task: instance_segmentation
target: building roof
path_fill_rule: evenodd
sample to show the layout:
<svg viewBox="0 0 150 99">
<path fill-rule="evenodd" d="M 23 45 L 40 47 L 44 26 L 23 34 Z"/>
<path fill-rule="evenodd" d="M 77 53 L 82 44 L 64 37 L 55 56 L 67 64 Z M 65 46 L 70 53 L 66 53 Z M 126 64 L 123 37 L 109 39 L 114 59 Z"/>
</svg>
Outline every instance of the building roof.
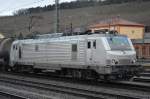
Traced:
<svg viewBox="0 0 150 99">
<path fill-rule="evenodd" d="M 96 24 L 90 25 L 90 28 L 103 27 L 113 26 L 116 25 L 129 26 L 135 26 L 144 27 L 144 24 L 140 24 L 135 22 L 130 21 L 117 17 L 116 18 L 106 19 L 101 21 Z"/>
</svg>

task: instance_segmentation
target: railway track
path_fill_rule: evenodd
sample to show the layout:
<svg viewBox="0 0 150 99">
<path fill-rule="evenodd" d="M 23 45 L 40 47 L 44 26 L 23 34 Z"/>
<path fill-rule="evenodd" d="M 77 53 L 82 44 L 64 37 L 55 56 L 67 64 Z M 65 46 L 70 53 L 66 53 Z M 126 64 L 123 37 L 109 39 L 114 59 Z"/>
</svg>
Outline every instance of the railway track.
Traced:
<svg viewBox="0 0 150 99">
<path fill-rule="evenodd" d="M 149 77 L 150 77 L 150 72 L 143 72 L 145 73 L 141 73 L 140 76 Z"/>
<path fill-rule="evenodd" d="M 118 82 L 116 83 L 114 82 L 110 84 L 106 83 L 100 83 L 100 82 L 96 85 L 88 84 L 74 83 L 62 81 L 50 80 L 45 79 L 37 78 L 22 76 L 6 74 L 0 74 L 0 82 L 2 82 L 6 84 L 11 84 L 23 86 L 26 86 L 30 88 L 35 88 L 39 90 L 43 90 L 52 91 L 58 93 L 66 94 L 84 98 L 89 99 L 126 99 L 149 99 L 150 97 L 150 86 L 143 87 L 141 87 L 145 89 L 141 89 L 137 84 L 135 88 L 135 84 L 134 87 L 126 88 L 129 84 L 126 83 L 125 82 L 123 86 L 123 82 Z M 130 86 L 132 86 L 131 83 Z"/>
<path fill-rule="evenodd" d="M 149 83 L 150 85 L 150 77 L 140 76 L 142 77 L 136 77 L 135 76 L 134 81 L 139 82 Z"/>
<path fill-rule="evenodd" d="M 6 92 L 0 92 L 0 98 L 3 99 L 25 99 L 27 98 L 14 94 L 13 94 Z"/>
<path fill-rule="evenodd" d="M 150 83 L 150 71 L 146 71 L 142 73 L 141 72 L 140 77 L 135 77 L 134 76 L 133 81 L 138 82 Z"/>
</svg>

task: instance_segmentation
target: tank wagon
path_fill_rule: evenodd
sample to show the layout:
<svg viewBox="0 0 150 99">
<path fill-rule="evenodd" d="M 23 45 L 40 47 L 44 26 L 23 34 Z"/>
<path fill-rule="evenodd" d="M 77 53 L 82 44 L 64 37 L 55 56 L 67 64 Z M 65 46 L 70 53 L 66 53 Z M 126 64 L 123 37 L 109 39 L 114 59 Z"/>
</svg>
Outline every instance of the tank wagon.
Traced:
<svg viewBox="0 0 150 99">
<path fill-rule="evenodd" d="M 9 66 L 9 61 L 10 51 L 12 43 L 14 40 L 13 38 L 5 38 L 1 40 L 0 43 L 0 70 L 5 70 L 6 68 L 6 71 Z"/>
<path fill-rule="evenodd" d="M 82 78 L 109 79 L 117 79 L 130 78 L 139 73 L 141 67 L 136 62 L 136 53 L 131 42 L 129 38 L 125 36 L 109 34 L 92 34 L 90 35 L 82 35 L 68 36 L 64 36 L 49 38 L 28 39 L 24 40 L 18 40 L 14 41 L 11 47 L 10 54 L 10 68 L 15 71 L 38 72 L 54 72 L 60 75 L 61 76 L 66 76 L 78 78 Z"/>
</svg>

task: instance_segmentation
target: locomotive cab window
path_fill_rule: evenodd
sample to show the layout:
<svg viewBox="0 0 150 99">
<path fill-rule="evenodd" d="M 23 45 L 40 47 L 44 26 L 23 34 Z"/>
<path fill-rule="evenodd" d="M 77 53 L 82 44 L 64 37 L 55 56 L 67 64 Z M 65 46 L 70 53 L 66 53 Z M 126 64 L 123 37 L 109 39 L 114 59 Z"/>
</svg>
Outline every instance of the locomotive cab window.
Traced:
<svg viewBox="0 0 150 99">
<path fill-rule="evenodd" d="M 93 43 L 93 46 L 96 50 L 96 39 Z"/>
<path fill-rule="evenodd" d="M 15 50 L 15 45 L 13 45 L 13 50 Z"/>
<path fill-rule="evenodd" d="M 87 43 L 87 48 L 90 49 L 91 47 L 91 42 L 89 40 Z"/>
<path fill-rule="evenodd" d="M 16 46 L 16 51 L 17 49 L 17 44 Z"/>
<path fill-rule="evenodd" d="M 72 52 L 71 57 L 72 55 L 72 60 L 77 60 L 77 44 L 72 44 Z"/>
<path fill-rule="evenodd" d="M 35 51 L 38 52 L 39 50 L 39 46 L 37 45 L 35 45 Z"/>
<path fill-rule="evenodd" d="M 77 44 L 72 44 L 72 52 L 77 52 Z"/>
<path fill-rule="evenodd" d="M 19 59 L 23 58 L 22 57 L 22 54 L 21 47 L 19 47 Z"/>
</svg>

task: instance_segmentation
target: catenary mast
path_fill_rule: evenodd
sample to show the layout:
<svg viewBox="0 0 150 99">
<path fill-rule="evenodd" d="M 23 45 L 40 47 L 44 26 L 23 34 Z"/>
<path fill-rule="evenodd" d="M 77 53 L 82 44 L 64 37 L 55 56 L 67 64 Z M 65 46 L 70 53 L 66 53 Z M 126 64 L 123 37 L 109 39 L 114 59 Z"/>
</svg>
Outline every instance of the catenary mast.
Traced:
<svg viewBox="0 0 150 99">
<path fill-rule="evenodd" d="M 59 0 L 55 0 L 55 8 L 56 12 L 54 13 L 56 13 L 55 20 L 55 33 L 58 33 L 59 31 Z"/>
</svg>

